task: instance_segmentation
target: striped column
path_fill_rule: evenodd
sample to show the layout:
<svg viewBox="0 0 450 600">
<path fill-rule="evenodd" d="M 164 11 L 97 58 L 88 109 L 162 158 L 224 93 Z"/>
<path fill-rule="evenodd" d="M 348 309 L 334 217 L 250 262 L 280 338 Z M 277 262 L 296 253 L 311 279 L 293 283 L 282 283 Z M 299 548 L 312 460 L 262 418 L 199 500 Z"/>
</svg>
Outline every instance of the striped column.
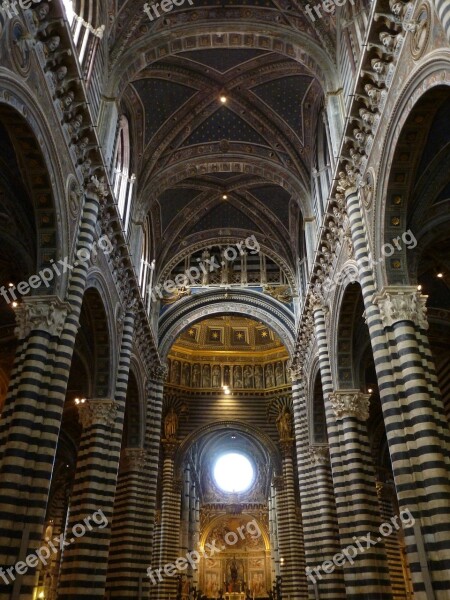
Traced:
<svg viewBox="0 0 450 600">
<path fill-rule="evenodd" d="M 433 535 L 438 532 L 439 544 L 443 535 L 447 540 L 444 544 L 448 548 L 448 532 L 450 528 L 450 501 L 442 497 L 442 487 L 436 495 L 438 510 L 433 509 L 435 502 L 426 497 L 426 490 L 435 491 L 435 446 L 429 451 L 422 446 L 422 450 L 416 447 L 416 435 L 420 443 L 422 436 L 421 430 L 429 428 L 428 415 L 423 419 L 413 405 L 414 416 L 411 420 L 408 395 L 413 394 L 413 390 L 405 390 L 402 383 L 402 374 L 398 375 L 397 357 L 394 349 L 391 355 L 390 337 L 385 330 L 378 305 L 373 302 L 376 291 L 368 242 L 358 196 L 356 190 L 346 190 L 346 202 L 355 256 L 357 262 L 365 307 L 365 318 L 369 329 L 385 424 L 400 511 L 410 511 L 415 521 L 410 520 L 404 525 L 405 543 L 414 588 L 415 600 L 427 600 L 433 595 L 440 600 L 448 597 L 448 564 L 434 562 L 430 569 L 427 561 L 424 534 Z M 442 465 L 442 455 L 438 462 Z"/>
<path fill-rule="evenodd" d="M 303 381 L 297 380 L 292 383 L 293 391 L 294 423 L 297 455 L 297 461 L 305 550 L 306 572 L 311 575 L 307 577 L 309 592 L 309 598 L 315 598 L 318 593 L 322 599 L 333 600 L 342 600 L 345 596 L 345 588 L 342 568 L 338 567 L 324 579 L 315 578 L 311 570 L 340 552 L 340 547 L 335 500 L 328 447 L 309 445 L 309 432 Z"/>
<path fill-rule="evenodd" d="M 150 590 L 150 581 L 146 573 L 147 569 L 151 562 L 152 540 L 154 513 L 148 503 L 149 477 L 147 469 L 148 464 L 148 452 L 142 448 L 126 448 L 123 452 L 116 493 L 113 516 L 106 588 L 108 598 L 147 598 Z"/>
<path fill-rule="evenodd" d="M 450 43 L 450 0 L 435 0 L 435 7 L 443 28 Z"/>
<path fill-rule="evenodd" d="M 182 482 L 175 479 L 174 466 L 174 456 L 178 447 L 178 442 L 170 440 L 162 440 L 164 456 L 163 461 L 162 487 L 161 524 L 161 542 L 159 563 L 158 568 L 163 569 L 161 573 L 162 581 L 157 583 L 157 600 L 167 600 L 171 598 L 176 599 L 178 585 L 176 568 L 174 567 L 176 559 L 180 556 L 180 508 L 182 487 Z"/>
<path fill-rule="evenodd" d="M 441 399 L 431 395 L 430 374 L 423 369 L 423 362 L 426 357 L 418 342 L 416 328 L 426 329 L 425 303 L 426 299 L 416 288 L 395 286 L 386 288 L 374 299 L 380 310 L 384 325 L 395 344 L 395 348 L 390 347 L 397 360 L 403 389 L 407 399 L 403 412 L 403 417 L 413 438 L 412 445 L 416 461 L 416 477 L 421 482 L 420 493 L 422 532 L 427 555 L 427 559 L 432 578 L 432 584 L 438 598 L 438 593 L 450 595 L 450 581 L 443 567 L 449 559 L 450 553 L 450 470 L 448 466 L 448 427 L 445 420 L 445 412 Z"/>
<path fill-rule="evenodd" d="M 150 522 L 153 527 L 152 540 L 152 556 L 147 568 L 154 569 L 159 566 L 159 551 L 161 543 L 161 511 L 157 509 L 159 470 L 161 439 L 163 394 L 164 382 L 167 377 L 167 368 L 159 365 L 153 365 L 146 386 L 147 393 L 145 447 L 148 452 L 148 463 L 147 470 L 150 477 L 147 501 Z M 158 593 L 158 586 L 149 579 L 151 598 L 156 598 Z"/>
<path fill-rule="evenodd" d="M 200 501 L 197 492 L 197 486 L 194 484 L 191 489 L 191 521 L 192 525 L 191 540 L 190 550 L 198 549 L 200 538 Z M 189 566 L 188 572 L 191 576 L 191 586 L 198 589 L 199 583 L 199 570 Z"/>
<path fill-rule="evenodd" d="M 91 400 L 79 405 L 79 413 L 83 431 L 81 439 L 71 503 L 69 524 L 72 528 L 93 512 L 101 510 L 109 524 L 100 532 L 93 530 L 89 536 L 78 539 L 66 549 L 63 559 L 59 591 L 59 597 L 72 600 L 84 596 L 104 598 L 112 520 L 122 442 L 127 390 L 135 318 L 132 299 L 127 305 L 123 323 L 123 329 L 115 387 L 114 400 Z M 91 580 L 92 589 L 86 589 L 85 582 Z"/>
<path fill-rule="evenodd" d="M 405 575 L 403 567 L 403 558 L 402 556 L 403 548 L 400 544 L 400 539 L 399 535 L 403 535 L 401 531 L 394 530 L 393 533 L 385 538 L 385 544 L 387 556 L 392 590 L 393 596 L 393 600 L 403 600 L 409 591 L 409 582 L 405 582 Z M 377 482 L 376 486 L 381 516 L 384 523 L 389 523 L 396 514 L 393 509 L 392 498 L 392 494 L 395 493 L 390 486 L 381 482 Z"/>
<path fill-rule="evenodd" d="M 191 496 L 190 492 L 191 488 L 190 465 L 188 464 L 184 470 L 183 488 L 182 495 L 181 527 L 180 547 L 182 555 L 185 555 L 190 549 L 189 537 L 190 531 L 190 513 L 191 515 L 190 506 Z"/>
<path fill-rule="evenodd" d="M 2 539 L 0 543 L 0 566 L 7 567 L 33 553 L 41 544 L 47 501 L 75 340 L 79 325 L 79 318 L 89 265 L 89 261 L 81 261 L 70 270 L 68 290 L 65 303 L 56 297 L 36 297 L 24 298 L 16 318 L 18 326 L 16 331 L 19 341 L 7 398 L 0 423 L 0 517 L 2 521 Z M 98 214 L 100 190 L 90 185 L 86 191 L 78 235 L 76 249 L 90 252 L 96 234 L 95 229 Z M 12 584 L 8 584 L 0 577 L 0 600 L 9 600 L 12 590 L 16 599 L 29 600 L 35 585 L 35 567 L 29 567 L 24 575 L 16 575 Z"/>
<path fill-rule="evenodd" d="M 369 395 L 362 393 L 358 390 L 340 390 L 330 394 L 330 400 L 341 431 L 340 457 L 335 456 L 336 473 L 333 472 L 336 495 L 336 502 L 342 549 L 352 546 L 356 548 L 354 564 L 348 559 L 344 564 L 344 575 L 346 586 L 347 598 L 368 599 L 375 597 L 387 600 L 392 599 L 388 565 L 384 543 L 379 531 L 381 522 L 375 484 L 375 475 L 365 421 L 369 418 Z M 362 548 L 356 544 L 361 539 Z"/>
<path fill-rule="evenodd" d="M 283 599 L 299 600 L 307 594 L 307 589 L 304 552 L 302 552 L 302 542 L 303 534 L 297 514 L 295 496 L 295 485 L 293 461 L 293 440 L 282 440 L 280 444 L 282 455 L 282 467 L 283 471 L 282 480 L 279 480 L 276 496 L 277 500 L 277 517 L 280 563 L 280 571 L 282 578 Z"/>
<path fill-rule="evenodd" d="M 276 577 L 280 575 L 280 571 L 279 550 L 277 528 L 276 505 L 275 489 L 273 485 L 270 487 L 269 508 L 269 532 L 271 556 L 271 576 L 272 586 L 276 581 Z"/>
<path fill-rule="evenodd" d="M 313 305 L 315 333 L 319 352 L 319 360 L 325 407 L 329 445 L 341 548 L 344 549 L 354 542 L 353 536 L 357 537 L 374 533 L 380 524 L 376 503 L 375 486 L 375 474 L 373 469 L 367 432 L 365 425 L 359 423 L 361 417 L 366 415 L 363 411 L 339 411 L 339 401 L 347 401 L 346 394 L 334 396 L 326 331 L 324 308 L 320 298 L 315 298 Z M 391 596 L 387 561 L 382 542 L 364 553 L 359 552 L 354 566 L 348 561 L 326 568 L 333 574 L 336 567 L 343 565 L 346 592 L 346 598 L 369 599 L 376 592 L 379 598 L 389 600 Z M 351 406 L 351 398 L 358 404 L 365 402 L 357 390 L 348 400 Z M 327 580 L 328 574 L 322 574 L 322 578 Z M 319 573 L 315 572 L 320 582 Z"/>
<path fill-rule="evenodd" d="M 117 403 L 109 399 L 92 399 L 83 404 L 78 405 L 80 421 L 83 429 L 78 453 L 77 466 L 69 513 L 69 521 L 65 540 L 69 545 L 64 548 L 58 598 L 72 600 L 82 597 L 97 598 L 104 598 L 106 571 L 109 549 L 112 506 L 116 485 L 116 471 L 109 466 L 107 458 L 109 454 L 112 431 L 116 420 L 118 407 Z M 79 537 L 75 536 L 75 532 L 85 519 L 101 509 L 108 523 L 103 529 L 96 527 Z"/>
</svg>

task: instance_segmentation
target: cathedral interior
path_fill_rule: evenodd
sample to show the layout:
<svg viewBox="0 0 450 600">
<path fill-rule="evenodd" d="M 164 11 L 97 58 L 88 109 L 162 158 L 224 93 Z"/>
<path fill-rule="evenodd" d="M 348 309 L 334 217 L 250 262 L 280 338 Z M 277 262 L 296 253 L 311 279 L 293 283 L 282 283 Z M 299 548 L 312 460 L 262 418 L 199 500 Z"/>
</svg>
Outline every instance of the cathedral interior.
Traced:
<svg viewBox="0 0 450 600">
<path fill-rule="evenodd" d="M 0 8 L 0 600 L 450 600 L 450 0 L 216 0 L 2 0 Z"/>
</svg>

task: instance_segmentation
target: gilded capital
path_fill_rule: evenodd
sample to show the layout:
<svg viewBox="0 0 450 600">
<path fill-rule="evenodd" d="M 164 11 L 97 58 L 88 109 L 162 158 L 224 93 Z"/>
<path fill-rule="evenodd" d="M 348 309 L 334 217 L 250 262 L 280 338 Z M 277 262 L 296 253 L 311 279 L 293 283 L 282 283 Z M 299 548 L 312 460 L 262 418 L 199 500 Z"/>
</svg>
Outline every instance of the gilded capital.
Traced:
<svg viewBox="0 0 450 600">
<path fill-rule="evenodd" d="M 116 418 L 118 405 L 114 400 L 106 399 L 92 399 L 77 405 L 80 422 L 83 428 L 83 429 L 95 425 L 99 425 L 112 426 Z"/>
<path fill-rule="evenodd" d="M 379 308 L 381 317 L 384 327 L 389 327 L 400 321 L 410 321 L 418 324 L 421 329 L 428 329 L 428 325 L 426 303 L 428 296 L 421 294 L 417 287 L 413 286 L 389 286 L 384 288 L 380 294 L 375 295 L 373 301 Z"/>
<path fill-rule="evenodd" d="M 346 417 L 353 417 L 365 422 L 369 416 L 369 404 L 370 394 L 365 394 L 358 390 L 339 390 L 330 394 L 329 398 L 335 413 L 336 419 L 342 419 Z"/>
</svg>

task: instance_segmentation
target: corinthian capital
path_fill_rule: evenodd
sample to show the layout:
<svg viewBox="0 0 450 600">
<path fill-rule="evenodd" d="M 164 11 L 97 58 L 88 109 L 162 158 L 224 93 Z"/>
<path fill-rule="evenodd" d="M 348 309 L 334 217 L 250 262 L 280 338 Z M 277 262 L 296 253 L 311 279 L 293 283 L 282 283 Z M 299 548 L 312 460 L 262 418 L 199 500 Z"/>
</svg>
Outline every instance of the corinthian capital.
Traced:
<svg viewBox="0 0 450 600">
<path fill-rule="evenodd" d="M 70 310 L 70 304 L 63 302 L 56 296 L 25 297 L 15 310 L 16 318 L 16 326 L 15 333 L 19 340 L 28 336 L 32 330 L 39 330 L 48 333 L 53 336 L 58 337 L 61 335 L 67 316 Z"/>
<path fill-rule="evenodd" d="M 321 465 L 328 465 L 330 462 L 329 450 L 328 446 L 323 445 L 321 446 L 310 446 L 309 451 L 311 463 L 316 466 Z"/>
<path fill-rule="evenodd" d="M 330 394 L 329 398 L 334 410 L 337 419 L 342 419 L 346 417 L 354 417 L 362 421 L 366 421 L 369 416 L 369 404 L 370 394 L 365 394 L 358 390 L 339 390 Z"/>
<path fill-rule="evenodd" d="M 150 372 L 150 379 L 160 382 L 164 383 L 167 379 L 168 375 L 168 369 L 167 365 L 161 365 L 156 364 L 152 368 Z"/>
<path fill-rule="evenodd" d="M 124 461 L 127 468 L 135 470 L 143 470 L 146 466 L 148 457 L 148 453 L 145 449 L 141 448 L 125 448 L 123 455 Z"/>
<path fill-rule="evenodd" d="M 81 404 L 77 405 L 80 421 L 83 429 L 93 425 L 100 425 L 111 426 L 114 422 L 116 417 L 118 404 L 114 400 L 106 399 L 91 399 Z"/>
<path fill-rule="evenodd" d="M 428 296 L 421 294 L 415 286 L 390 286 L 383 288 L 381 293 L 374 297 L 374 304 L 378 305 L 382 321 L 384 326 L 388 327 L 400 321 L 411 321 L 418 324 L 421 329 L 428 329 L 428 323 L 426 315 L 426 303 Z"/>
</svg>

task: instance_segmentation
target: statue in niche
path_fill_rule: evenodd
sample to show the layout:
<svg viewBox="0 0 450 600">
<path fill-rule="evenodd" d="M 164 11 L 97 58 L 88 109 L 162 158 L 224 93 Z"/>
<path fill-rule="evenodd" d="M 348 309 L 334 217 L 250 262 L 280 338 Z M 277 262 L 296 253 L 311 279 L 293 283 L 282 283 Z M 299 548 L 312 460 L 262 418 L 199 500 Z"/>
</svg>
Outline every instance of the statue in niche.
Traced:
<svg viewBox="0 0 450 600">
<path fill-rule="evenodd" d="M 235 555 L 231 560 L 227 560 L 226 570 L 227 576 L 227 591 L 232 593 L 235 592 L 241 592 L 244 580 L 243 560 L 236 560 Z"/>
<path fill-rule="evenodd" d="M 269 363 L 266 367 L 266 374 L 265 372 L 266 378 L 266 387 L 274 387 L 274 376 L 273 365 Z"/>
<path fill-rule="evenodd" d="M 244 368 L 243 375 L 244 388 L 252 388 L 253 386 L 253 376 L 252 367 L 248 365 L 247 364 Z"/>
<path fill-rule="evenodd" d="M 237 563 L 235 557 L 234 557 L 230 565 L 230 572 L 231 580 L 234 584 L 235 583 L 237 582 L 238 570 Z"/>
<path fill-rule="evenodd" d="M 192 372 L 192 387 L 196 388 L 200 388 L 201 386 L 200 373 L 200 368 L 199 364 L 194 364 Z"/>
<path fill-rule="evenodd" d="M 171 379 L 172 383 L 179 385 L 180 383 L 180 365 L 179 361 L 175 360 L 174 360 L 172 364 L 172 374 Z"/>
<path fill-rule="evenodd" d="M 233 374 L 233 387 L 237 388 L 241 388 L 243 387 L 242 376 L 242 367 L 238 365 L 234 367 Z"/>
<path fill-rule="evenodd" d="M 167 414 L 166 414 L 164 422 L 164 429 L 165 439 L 170 440 L 175 440 L 176 438 L 178 427 L 178 417 L 174 410 L 173 405 Z"/>
<path fill-rule="evenodd" d="M 204 365 L 203 368 L 203 388 L 207 388 L 211 387 L 211 370 L 210 365 Z"/>
<path fill-rule="evenodd" d="M 186 386 L 190 386 L 190 367 L 189 363 L 185 363 L 183 364 L 182 375 L 182 384 Z"/>
<path fill-rule="evenodd" d="M 223 375 L 223 381 L 224 385 L 229 386 L 230 384 L 230 368 L 227 364 L 224 368 Z"/>
<path fill-rule="evenodd" d="M 221 379 L 221 370 L 219 365 L 214 365 L 212 369 L 212 388 L 216 388 L 220 387 Z"/>
<path fill-rule="evenodd" d="M 263 375 L 262 368 L 260 365 L 256 365 L 254 369 L 255 387 L 255 388 L 259 389 L 263 389 Z"/>
<path fill-rule="evenodd" d="M 281 362 L 277 362 L 275 372 L 276 380 L 276 384 L 279 385 L 283 385 L 284 383 L 284 378 L 283 367 Z"/>
<path fill-rule="evenodd" d="M 289 408 L 285 405 L 280 412 L 277 418 L 276 423 L 280 437 L 281 441 L 292 439 L 292 421 L 291 414 Z"/>
</svg>

